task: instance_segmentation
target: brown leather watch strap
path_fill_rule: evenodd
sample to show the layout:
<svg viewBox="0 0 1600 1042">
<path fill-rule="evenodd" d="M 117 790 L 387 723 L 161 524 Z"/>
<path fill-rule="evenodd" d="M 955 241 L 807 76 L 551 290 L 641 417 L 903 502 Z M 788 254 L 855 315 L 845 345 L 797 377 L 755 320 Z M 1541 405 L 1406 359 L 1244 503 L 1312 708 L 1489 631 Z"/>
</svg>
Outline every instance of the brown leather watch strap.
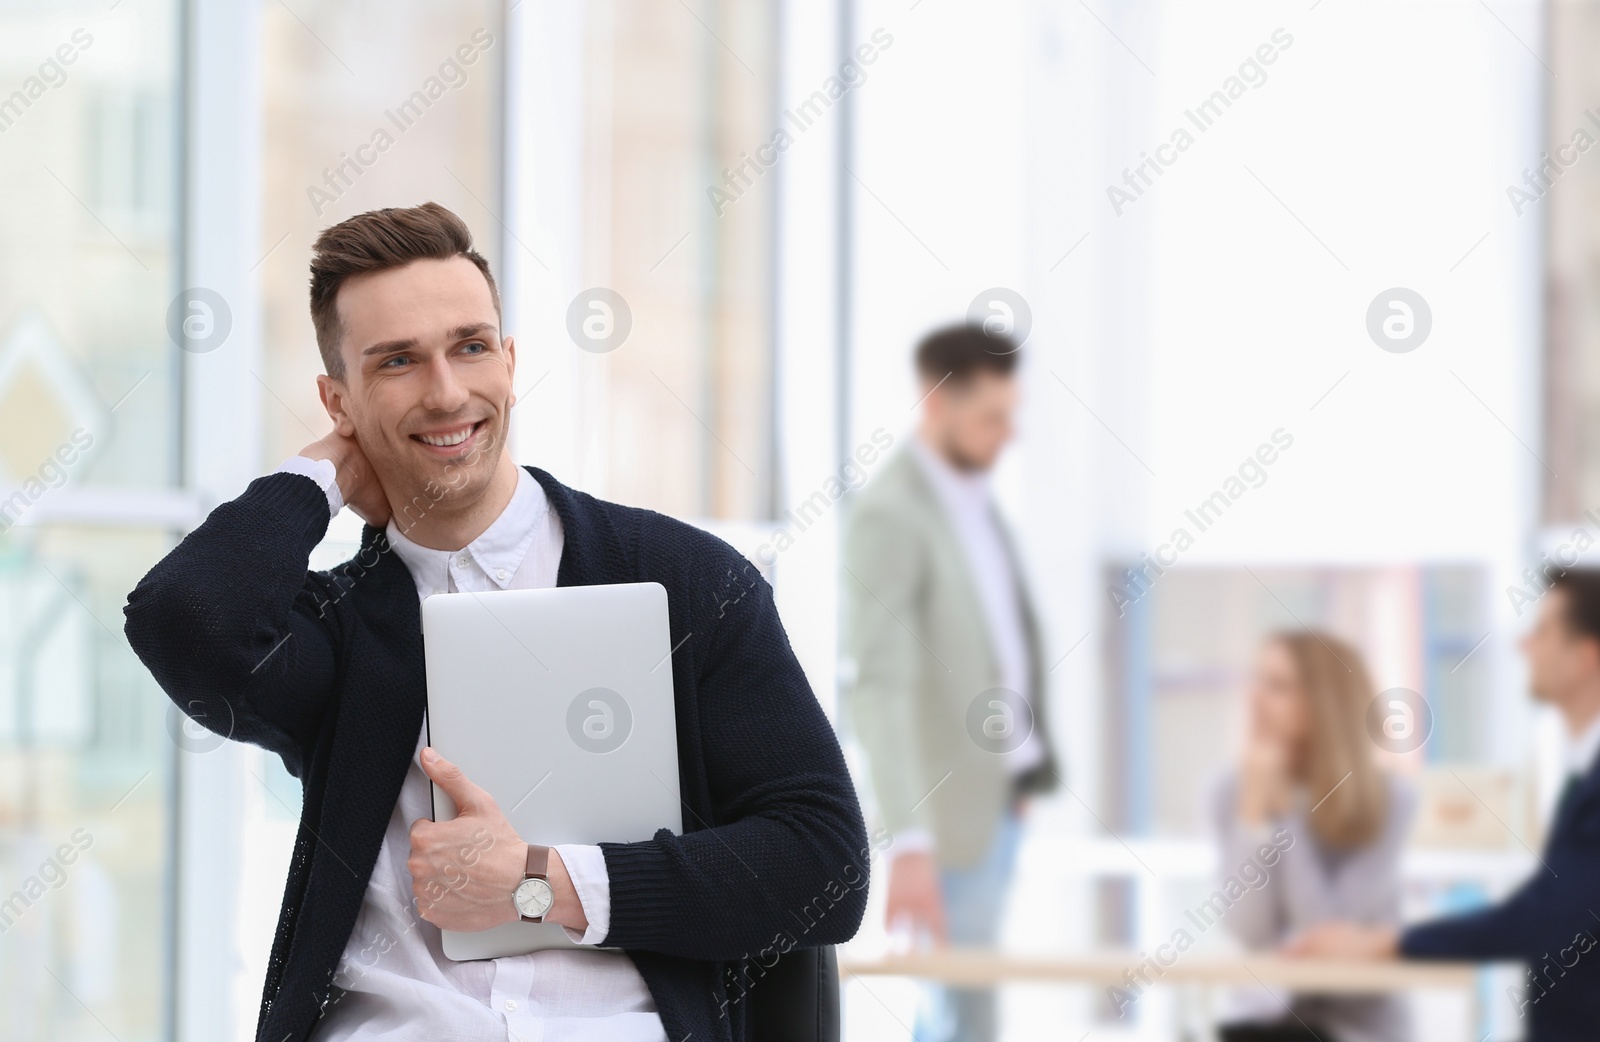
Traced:
<svg viewBox="0 0 1600 1042">
<path fill-rule="evenodd" d="M 547 878 L 548 859 L 550 851 L 549 847 L 528 843 L 527 848 L 526 877 L 532 877 Z"/>
</svg>

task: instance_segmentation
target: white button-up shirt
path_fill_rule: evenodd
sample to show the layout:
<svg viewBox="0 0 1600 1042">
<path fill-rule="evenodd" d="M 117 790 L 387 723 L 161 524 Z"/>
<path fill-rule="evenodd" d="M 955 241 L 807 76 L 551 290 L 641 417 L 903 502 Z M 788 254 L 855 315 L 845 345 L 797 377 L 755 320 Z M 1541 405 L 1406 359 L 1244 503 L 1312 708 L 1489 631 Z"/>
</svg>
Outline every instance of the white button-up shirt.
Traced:
<svg viewBox="0 0 1600 1042">
<path fill-rule="evenodd" d="M 1567 736 L 1567 768 L 1569 776 L 1583 777 L 1588 774 L 1600 752 L 1600 715 L 1589 723 L 1581 734 Z"/>
<path fill-rule="evenodd" d="M 1022 609 L 1021 590 L 992 493 L 989 472 L 961 472 L 918 436 L 911 439 L 914 452 L 947 517 L 963 553 L 978 596 L 1000 671 L 1000 687 L 1016 694 L 1033 706 L 1030 650 Z M 1007 769 L 1014 774 L 1035 766 L 1045 758 L 1045 748 L 1037 730 L 1032 730 L 1019 746 L 1005 754 Z"/>
<path fill-rule="evenodd" d="M 417 915 L 408 860 L 411 823 L 431 816 L 431 783 L 417 759 L 426 736 L 426 720 L 386 830 L 363 903 L 332 982 L 347 992 L 330 1005 L 311 1033 L 316 1042 L 396 1040 L 542 1042 L 665 1042 L 665 1032 L 649 990 L 631 959 L 621 950 L 548 950 L 487 960 L 454 962 L 443 955 L 439 928 Z M 390 520 L 386 536 L 416 582 L 419 598 L 442 593 L 554 587 L 563 543 L 561 523 L 540 485 L 520 467 L 518 485 L 506 510 L 478 537 L 459 551 L 432 550 L 410 541 Z M 609 931 L 609 880 L 599 846 L 561 843 L 556 846 L 589 921 L 587 931 L 565 930 L 573 942 L 597 945 Z M 333 514 L 343 507 L 331 462 L 293 457 L 279 470 L 307 475 L 324 487 Z"/>
</svg>

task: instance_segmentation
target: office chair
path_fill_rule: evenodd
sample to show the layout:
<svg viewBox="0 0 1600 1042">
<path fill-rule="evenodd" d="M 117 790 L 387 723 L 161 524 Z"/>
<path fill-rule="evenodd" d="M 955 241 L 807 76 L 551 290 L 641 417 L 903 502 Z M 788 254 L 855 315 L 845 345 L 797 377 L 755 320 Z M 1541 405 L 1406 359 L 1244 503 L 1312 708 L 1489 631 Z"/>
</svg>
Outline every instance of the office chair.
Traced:
<svg viewBox="0 0 1600 1042">
<path fill-rule="evenodd" d="M 755 1042 L 839 1042 L 841 1034 L 840 1009 L 840 986 L 835 950 L 831 945 L 817 948 L 794 949 L 783 955 L 749 993 L 752 1009 L 752 1037 Z"/>
</svg>

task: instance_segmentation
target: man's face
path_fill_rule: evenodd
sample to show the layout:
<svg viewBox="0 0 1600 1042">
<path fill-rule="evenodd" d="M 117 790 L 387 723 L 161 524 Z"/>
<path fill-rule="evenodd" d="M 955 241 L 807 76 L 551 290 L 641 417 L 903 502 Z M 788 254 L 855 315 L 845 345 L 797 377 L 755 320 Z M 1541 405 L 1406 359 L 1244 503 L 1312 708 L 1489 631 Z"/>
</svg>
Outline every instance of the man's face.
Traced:
<svg viewBox="0 0 1600 1042">
<path fill-rule="evenodd" d="M 1564 703 L 1572 692 L 1580 689 L 1600 672 L 1600 643 L 1576 633 L 1569 623 L 1567 594 L 1558 587 L 1545 595 L 1536 623 L 1522 641 L 1522 648 L 1528 660 L 1532 693 L 1537 700 L 1557 705 Z"/>
<path fill-rule="evenodd" d="M 506 443 L 513 400 L 514 342 L 499 336 L 499 321 L 487 281 L 471 260 L 458 256 L 446 260 L 420 259 L 404 266 L 352 277 L 341 286 L 336 301 L 344 332 L 340 347 L 346 370 L 343 381 L 319 376 L 325 403 L 342 433 L 355 437 L 392 502 L 409 500 L 429 487 L 447 486 L 456 503 L 470 503 L 487 489 Z"/>
<path fill-rule="evenodd" d="M 989 470 L 994 464 L 1002 448 L 1014 434 L 1013 418 L 1018 399 L 1018 387 L 1014 377 L 987 371 L 980 371 L 959 384 L 952 380 L 938 386 L 926 401 L 935 434 L 946 459 L 959 469 L 971 471 Z"/>
</svg>

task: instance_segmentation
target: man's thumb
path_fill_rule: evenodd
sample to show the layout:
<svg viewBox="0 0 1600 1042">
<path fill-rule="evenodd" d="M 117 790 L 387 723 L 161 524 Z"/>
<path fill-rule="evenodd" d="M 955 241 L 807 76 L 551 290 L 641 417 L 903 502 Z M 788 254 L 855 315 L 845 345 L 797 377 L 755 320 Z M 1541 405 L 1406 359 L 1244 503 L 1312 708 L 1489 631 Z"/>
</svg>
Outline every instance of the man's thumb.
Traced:
<svg viewBox="0 0 1600 1042">
<path fill-rule="evenodd" d="M 420 761 L 426 774 L 445 791 L 456 804 L 458 814 L 467 812 L 474 802 L 476 787 L 469 782 L 460 768 L 441 756 L 430 746 L 422 749 Z"/>
</svg>

